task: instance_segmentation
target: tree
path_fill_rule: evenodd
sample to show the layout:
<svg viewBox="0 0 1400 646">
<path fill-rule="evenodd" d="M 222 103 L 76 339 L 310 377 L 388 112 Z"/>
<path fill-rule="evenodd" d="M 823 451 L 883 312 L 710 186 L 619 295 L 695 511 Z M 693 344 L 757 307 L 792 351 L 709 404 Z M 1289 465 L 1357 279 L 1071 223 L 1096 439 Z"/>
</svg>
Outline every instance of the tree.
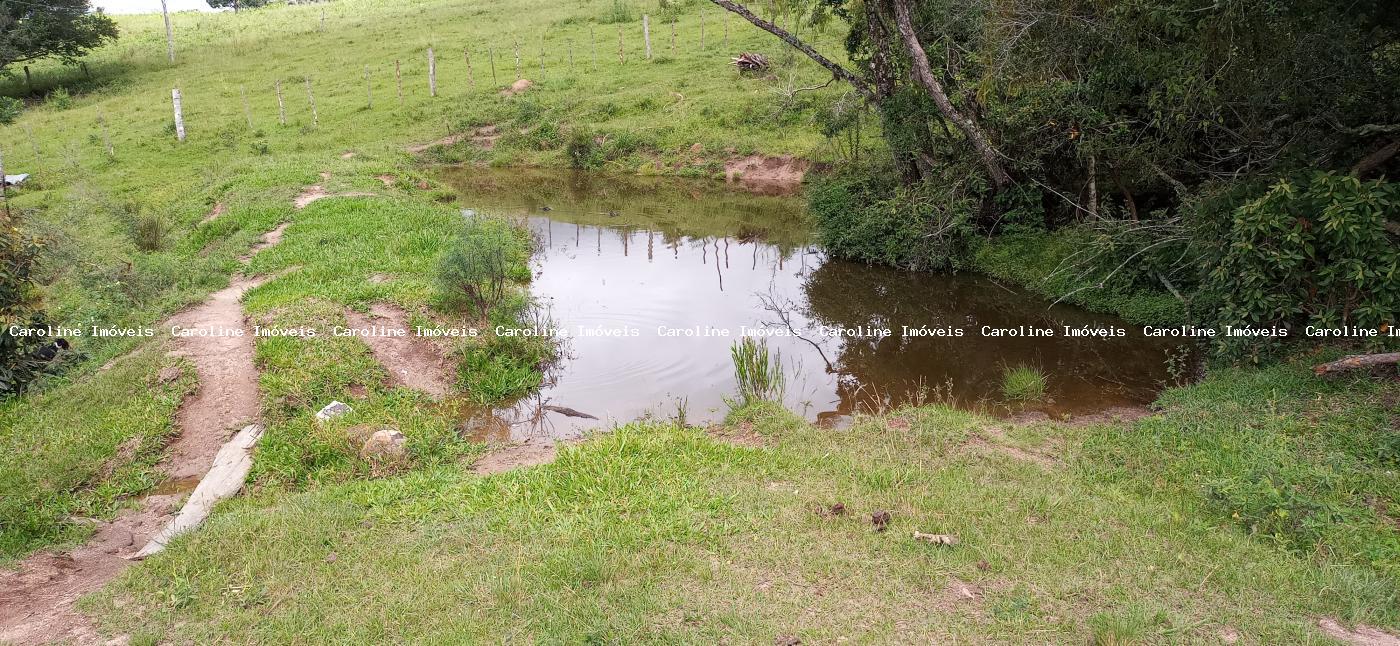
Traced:
<svg viewBox="0 0 1400 646">
<path fill-rule="evenodd" d="M 12 65 L 55 56 L 66 63 L 74 62 L 90 50 L 118 37 L 118 28 L 113 20 L 100 11 L 91 11 L 88 0 L 45 0 L 41 2 L 20 2 L 12 0 L 0 0 L 0 71 Z"/>
<path fill-rule="evenodd" d="M 232 7 L 236 13 L 240 8 L 252 8 L 265 6 L 269 0 L 208 0 L 209 7 Z"/>
</svg>

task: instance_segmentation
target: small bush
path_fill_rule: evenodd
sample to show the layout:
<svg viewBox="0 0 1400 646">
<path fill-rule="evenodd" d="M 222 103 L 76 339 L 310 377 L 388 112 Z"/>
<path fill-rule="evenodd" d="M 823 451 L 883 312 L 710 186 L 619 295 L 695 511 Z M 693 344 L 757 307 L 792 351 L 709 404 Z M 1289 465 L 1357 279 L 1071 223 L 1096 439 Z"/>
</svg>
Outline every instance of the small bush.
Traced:
<svg viewBox="0 0 1400 646">
<path fill-rule="evenodd" d="M 46 98 L 46 104 L 56 110 L 62 111 L 71 108 L 73 104 L 73 100 L 66 88 L 58 87 L 51 91 Z"/>
<path fill-rule="evenodd" d="M 145 213 L 138 216 L 132 226 L 132 241 L 141 252 L 152 252 L 160 250 L 163 246 L 165 236 L 168 230 L 161 215 Z"/>
<path fill-rule="evenodd" d="M 0 97 L 0 124 L 10 125 L 14 123 L 19 117 L 23 111 L 24 105 L 22 101 L 13 97 Z"/>
<path fill-rule="evenodd" d="M 613 24 L 630 22 L 636 20 L 636 13 L 630 4 L 621 0 L 613 0 L 611 4 L 599 18 L 599 22 L 603 24 Z"/>
<path fill-rule="evenodd" d="M 1008 401 L 1022 403 L 1039 401 L 1045 398 L 1047 387 L 1047 381 L 1045 375 L 1035 368 L 1023 364 L 1003 369 L 1002 384 L 1002 392 Z"/>
<path fill-rule="evenodd" d="M 920 270 L 958 268 L 964 264 L 973 238 L 974 230 L 971 219 L 975 207 L 970 201 L 945 193 L 932 186 L 896 187 L 870 176 L 839 176 L 815 180 L 807 193 L 810 210 L 815 218 L 823 244 L 835 255 L 854 260 Z"/>
<path fill-rule="evenodd" d="M 475 219 L 467 222 L 456 241 L 442 258 L 439 265 L 439 286 L 447 303 L 465 302 L 471 305 L 478 316 L 488 317 L 505 296 L 506 283 L 528 257 L 528 249 L 519 232 L 508 222 L 492 219 Z"/>
<path fill-rule="evenodd" d="M 738 402 L 730 402 L 731 408 L 737 408 L 761 401 L 782 401 L 786 387 L 780 352 L 770 355 L 766 340 L 745 337 L 731 346 L 731 358 L 734 366 L 738 392 Z"/>
<path fill-rule="evenodd" d="M 44 364 L 34 358 L 34 351 L 51 340 L 45 337 L 17 336 L 9 334 L 8 329 L 13 325 L 29 328 L 43 328 L 47 324 L 39 307 L 38 292 L 33 280 L 37 260 L 42 247 L 38 241 L 22 234 L 14 224 L 0 219 L 0 325 L 4 326 L 0 331 L 0 396 L 21 392 L 40 372 Z"/>
<path fill-rule="evenodd" d="M 1215 246 L 1218 259 L 1204 281 L 1208 295 L 1218 306 L 1216 325 L 1300 327 L 1310 325 L 1328 328 L 1346 326 L 1378 328 L 1395 322 L 1400 306 L 1400 251 L 1388 236 L 1384 225 L 1400 211 L 1400 184 L 1381 180 L 1364 182 L 1352 176 L 1318 172 L 1304 179 L 1281 179 L 1261 196 L 1237 208 Z M 1257 342 L 1238 345 L 1257 350 Z M 1235 353 L 1227 344 L 1226 353 Z"/>
<path fill-rule="evenodd" d="M 603 151 L 597 142 L 594 135 L 584 130 L 574 130 L 570 135 L 566 144 L 566 151 L 571 167 L 577 169 L 595 169 L 601 166 L 604 161 Z"/>
</svg>

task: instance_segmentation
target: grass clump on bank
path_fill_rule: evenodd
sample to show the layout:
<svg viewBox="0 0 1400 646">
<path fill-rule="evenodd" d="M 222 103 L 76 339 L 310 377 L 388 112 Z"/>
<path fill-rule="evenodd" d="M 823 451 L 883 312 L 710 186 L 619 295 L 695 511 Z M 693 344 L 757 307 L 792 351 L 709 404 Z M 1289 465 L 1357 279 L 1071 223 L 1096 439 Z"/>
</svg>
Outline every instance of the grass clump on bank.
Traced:
<svg viewBox="0 0 1400 646">
<path fill-rule="evenodd" d="M 1023 364 L 1012 367 L 1004 367 L 1002 378 L 1002 393 L 1010 402 L 1024 403 L 1040 401 L 1045 398 L 1047 390 L 1047 379 L 1043 372 L 1033 367 Z"/>
<path fill-rule="evenodd" d="M 762 402 L 782 402 L 786 389 L 786 378 L 783 368 L 781 353 L 770 354 L 766 339 L 758 339 L 747 336 L 731 344 L 731 356 L 737 387 L 737 397 L 730 405 L 735 408 Z"/>
</svg>

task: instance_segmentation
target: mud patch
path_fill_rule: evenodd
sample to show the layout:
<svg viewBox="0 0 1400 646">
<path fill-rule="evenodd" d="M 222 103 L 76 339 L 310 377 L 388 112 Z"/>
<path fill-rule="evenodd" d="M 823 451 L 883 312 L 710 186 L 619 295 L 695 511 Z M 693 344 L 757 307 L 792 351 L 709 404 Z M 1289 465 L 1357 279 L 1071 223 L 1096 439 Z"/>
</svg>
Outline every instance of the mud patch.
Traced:
<svg viewBox="0 0 1400 646">
<path fill-rule="evenodd" d="M 246 264 L 251 261 L 252 257 L 258 253 L 266 249 L 279 244 L 282 240 L 286 230 L 291 223 L 283 222 L 273 229 L 266 232 L 261 236 L 259 241 L 252 246 L 247 254 L 242 255 L 239 259 L 241 263 Z"/>
<path fill-rule="evenodd" d="M 299 210 L 304 208 L 312 203 L 322 199 L 333 198 L 356 197 L 369 197 L 377 195 L 371 192 L 354 191 L 339 193 L 330 193 L 320 184 L 310 186 L 303 190 L 293 201 L 294 207 Z"/>
<path fill-rule="evenodd" d="M 206 224 L 215 220 L 227 212 L 227 208 L 223 202 L 218 202 L 213 208 L 201 221 L 200 224 Z"/>
<path fill-rule="evenodd" d="M 742 188 L 761 195 L 791 195 L 799 191 L 806 173 L 811 167 L 810 161 L 789 155 L 770 157 L 757 155 L 728 160 L 725 164 L 725 182 L 736 183 Z"/>
<path fill-rule="evenodd" d="M 421 144 L 410 145 L 405 150 L 411 154 L 420 154 L 432 149 L 442 147 L 449 147 L 466 141 L 483 149 L 489 150 L 493 148 L 497 140 L 502 136 L 498 129 L 495 125 L 487 125 L 478 127 L 466 132 L 455 133 L 438 140 Z M 393 176 L 379 176 L 382 182 L 387 177 Z"/>
<path fill-rule="evenodd" d="M 994 452 L 1004 454 L 1017 460 L 1034 464 L 1043 468 L 1049 469 L 1058 465 L 1059 461 L 1051 455 L 1040 451 L 1024 449 L 1015 446 L 1010 439 L 1000 427 L 989 425 L 983 427 L 972 436 L 969 441 L 969 445 L 988 452 Z"/>
<path fill-rule="evenodd" d="M 77 599 L 100 588 L 130 564 L 129 558 L 171 518 L 171 511 L 179 496 L 152 496 L 144 498 L 137 508 L 123 511 L 110 523 L 97 523 L 97 531 L 89 541 L 80 547 L 66 553 L 44 552 L 27 557 L 14 570 L 0 573 L 0 642 L 22 644 L 69 642 L 81 644 L 102 643 L 99 635 L 88 619 L 73 607 Z"/>
<path fill-rule="evenodd" d="M 1358 646 L 1400 646 L 1400 637 L 1385 632 L 1363 624 L 1356 625 L 1354 629 L 1348 629 L 1332 618 L 1322 618 L 1317 623 L 1319 629 L 1333 639 Z"/>
<path fill-rule="evenodd" d="M 501 96 L 508 97 L 514 96 L 523 93 L 531 88 L 535 84 L 527 79 L 519 79 L 500 92 Z"/>
<path fill-rule="evenodd" d="M 506 446 L 495 450 L 477 460 L 469 469 L 473 473 L 481 475 L 489 475 L 552 462 L 558 453 L 555 444 L 527 441 L 522 443 Z"/>
<path fill-rule="evenodd" d="M 737 446 L 752 448 L 764 448 L 768 446 L 768 439 L 754 430 L 752 423 L 748 422 L 742 422 L 735 427 L 713 426 L 706 430 L 708 435 L 716 440 Z"/>
<path fill-rule="evenodd" d="M 397 178 L 391 174 L 382 174 L 375 177 L 387 188 L 392 187 L 397 182 Z"/>
<path fill-rule="evenodd" d="M 401 385 L 439 397 L 450 392 L 452 381 L 452 368 L 433 343 L 425 339 L 412 335 L 408 312 L 390 303 L 374 303 L 368 316 L 351 310 L 346 311 L 347 320 L 353 328 L 384 328 L 403 331 L 404 336 L 366 336 L 361 338 L 370 348 L 375 357 L 388 371 L 395 385 Z"/>
</svg>

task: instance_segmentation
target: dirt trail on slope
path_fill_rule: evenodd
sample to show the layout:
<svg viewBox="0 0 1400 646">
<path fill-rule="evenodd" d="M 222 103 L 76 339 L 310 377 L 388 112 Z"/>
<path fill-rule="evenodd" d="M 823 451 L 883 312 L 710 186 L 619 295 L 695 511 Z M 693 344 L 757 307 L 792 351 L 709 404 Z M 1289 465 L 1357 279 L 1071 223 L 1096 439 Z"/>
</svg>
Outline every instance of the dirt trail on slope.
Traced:
<svg viewBox="0 0 1400 646">
<path fill-rule="evenodd" d="M 403 331 L 404 336 L 365 336 L 361 338 L 370 348 L 377 361 L 387 369 L 396 385 L 402 385 L 439 397 L 449 393 L 453 381 L 451 367 L 431 341 L 413 335 L 408 312 L 394 305 L 386 303 L 374 303 L 369 316 L 350 310 L 345 311 L 350 327 L 359 329 L 372 328 L 384 328 Z"/>
<path fill-rule="evenodd" d="M 183 402 L 175 418 L 179 434 L 170 444 L 168 456 L 156 467 L 167 476 L 167 484 L 141 500 L 135 509 L 124 510 L 111 522 L 93 521 L 98 530 L 88 542 L 68 552 L 39 552 L 21 561 L 15 570 L 0 572 L 0 643 L 41 644 L 62 641 L 83 644 L 102 643 L 90 621 L 73 607 L 78 598 L 103 586 L 132 562 L 128 560 L 178 512 L 185 495 L 209 469 L 218 450 L 236 430 L 259 419 L 258 374 L 253 362 L 253 338 L 246 326 L 240 300 L 244 293 L 269 279 L 236 275 L 229 286 L 213 294 L 204 302 L 169 319 L 161 327 L 167 330 L 172 326 L 203 331 L 203 335 L 178 338 L 174 353 L 193 363 L 199 382 L 198 390 Z M 250 252 L 255 253 L 279 242 L 286 223 L 265 234 Z"/>
</svg>

